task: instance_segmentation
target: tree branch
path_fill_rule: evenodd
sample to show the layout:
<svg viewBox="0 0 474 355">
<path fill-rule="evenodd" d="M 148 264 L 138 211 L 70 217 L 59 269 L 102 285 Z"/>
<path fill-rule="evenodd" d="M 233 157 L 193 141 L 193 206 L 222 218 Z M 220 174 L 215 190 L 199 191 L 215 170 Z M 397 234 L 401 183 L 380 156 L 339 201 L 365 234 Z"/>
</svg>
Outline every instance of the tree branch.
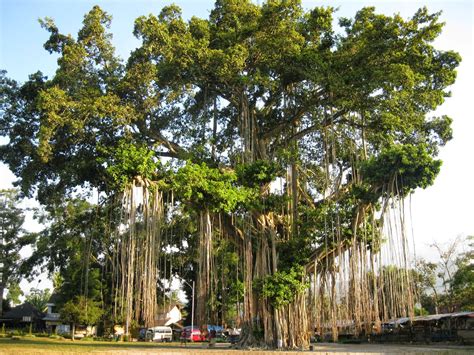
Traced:
<svg viewBox="0 0 474 355">
<path fill-rule="evenodd" d="M 156 152 L 160 156 L 164 156 L 172 157 L 176 158 L 185 156 L 189 153 L 186 150 L 176 143 L 169 140 L 163 136 L 160 132 L 154 131 L 148 128 L 143 121 L 137 121 L 136 125 L 140 133 L 153 139 L 168 149 L 168 152 Z"/>
<path fill-rule="evenodd" d="M 329 126 L 331 124 L 336 123 L 338 123 L 333 121 L 342 116 L 348 112 L 347 110 L 341 110 L 329 118 L 325 119 L 321 124 L 316 124 L 306 128 L 294 134 L 285 140 L 286 143 L 291 142 L 289 141 L 296 140 L 302 138 L 308 134 L 318 129 Z"/>
</svg>

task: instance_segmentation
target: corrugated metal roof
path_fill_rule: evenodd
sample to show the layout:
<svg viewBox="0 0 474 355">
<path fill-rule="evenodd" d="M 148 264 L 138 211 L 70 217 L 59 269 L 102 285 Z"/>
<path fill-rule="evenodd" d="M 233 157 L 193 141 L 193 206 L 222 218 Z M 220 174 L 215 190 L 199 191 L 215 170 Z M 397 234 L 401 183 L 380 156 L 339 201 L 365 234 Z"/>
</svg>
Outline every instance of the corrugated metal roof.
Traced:
<svg viewBox="0 0 474 355">
<path fill-rule="evenodd" d="M 419 321 L 428 321 L 439 320 L 439 319 L 451 317 L 451 314 L 434 314 L 436 315 L 418 316 L 413 318 L 413 320 L 414 322 Z"/>
</svg>

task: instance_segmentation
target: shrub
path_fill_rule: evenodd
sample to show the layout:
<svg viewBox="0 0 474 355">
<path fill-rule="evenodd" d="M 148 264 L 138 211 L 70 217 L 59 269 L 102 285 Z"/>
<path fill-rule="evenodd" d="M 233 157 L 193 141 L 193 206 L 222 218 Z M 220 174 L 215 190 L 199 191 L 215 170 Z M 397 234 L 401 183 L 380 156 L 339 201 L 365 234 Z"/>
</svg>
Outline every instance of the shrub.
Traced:
<svg viewBox="0 0 474 355">
<path fill-rule="evenodd" d="M 44 338 L 49 337 L 49 334 L 44 332 L 40 332 L 42 333 L 35 333 L 34 335 L 37 337 Z"/>
<path fill-rule="evenodd" d="M 94 337 L 93 340 L 96 341 L 105 341 L 109 342 L 113 341 L 113 337 Z"/>
</svg>

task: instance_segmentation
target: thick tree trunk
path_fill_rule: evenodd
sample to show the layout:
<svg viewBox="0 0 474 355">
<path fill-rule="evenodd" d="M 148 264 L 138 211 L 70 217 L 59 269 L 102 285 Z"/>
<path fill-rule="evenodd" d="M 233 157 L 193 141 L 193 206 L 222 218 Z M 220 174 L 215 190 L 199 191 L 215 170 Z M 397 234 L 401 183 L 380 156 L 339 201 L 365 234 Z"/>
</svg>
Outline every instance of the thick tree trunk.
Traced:
<svg viewBox="0 0 474 355">
<path fill-rule="evenodd" d="M 259 215 L 257 223 L 259 227 L 259 239 L 254 276 L 255 279 L 263 279 L 267 276 L 272 274 L 273 266 L 271 260 L 271 250 L 268 242 L 267 223 L 266 215 Z M 275 332 L 277 327 L 275 325 L 274 312 L 270 303 L 266 300 L 259 300 L 256 302 L 258 319 L 261 320 L 263 331 L 263 340 L 266 346 L 271 347 L 277 345 L 275 341 Z"/>
<path fill-rule="evenodd" d="M 0 281 L 0 317 L 3 313 L 3 312 L 4 293 L 7 283 L 10 274 L 9 272 L 7 276 L 7 272 L 10 270 L 9 266 L 5 265 L 5 263 L 4 262 L 2 266 L 0 269 L 0 276 L 1 274 Z M 4 240 L 2 239 L 0 239 L 0 240 Z"/>
<path fill-rule="evenodd" d="M 3 313 L 3 295 L 5 288 L 3 281 L 0 284 L 0 317 Z"/>
<path fill-rule="evenodd" d="M 72 341 L 75 341 L 75 323 L 72 323 L 71 326 L 71 337 Z"/>
<path fill-rule="evenodd" d="M 196 285 L 197 284 L 196 310 L 195 314 L 196 324 L 200 327 L 208 323 L 208 315 L 207 308 L 208 306 L 211 277 L 210 279 L 212 251 L 212 223 L 210 213 L 207 209 L 200 212 L 199 227 L 199 257 L 197 277 Z"/>
<path fill-rule="evenodd" d="M 255 307 L 255 303 L 253 291 L 253 264 L 254 266 L 252 239 L 249 231 L 244 231 L 244 238 L 242 246 L 243 268 L 244 297 L 243 304 L 242 331 L 242 336 L 240 342 L 239 341 L 240 346 L 245 347 L 251 345 L 256 345 L 257 341 L 254 335 L 254 321 L 257 320 Z"/>
</svg>

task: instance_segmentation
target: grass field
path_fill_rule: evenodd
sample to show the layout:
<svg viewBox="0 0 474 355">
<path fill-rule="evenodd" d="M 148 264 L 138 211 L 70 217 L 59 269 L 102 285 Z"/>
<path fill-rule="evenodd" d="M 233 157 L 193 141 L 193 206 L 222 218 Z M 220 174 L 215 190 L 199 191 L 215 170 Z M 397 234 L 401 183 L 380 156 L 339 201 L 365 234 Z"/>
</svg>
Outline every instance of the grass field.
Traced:
<svg viewBox="0 0 474 355">
<path fill-rule="evenodd" d="M 208 354 L 215 355 L 248 353 L 252 355 L 272 355 L 299 354 L 294 351 L 264 351 L 260 350 L 246 351 L 229 349 L 229 343 L 216 344 L 216 349 L 207 349 L 207 343 L 200 343 L 186 344 L 174 343 L 114 342 L 88 341 L 78 340 L 74 342 L 70 340 L 59 340 L 44 338 L 25 338 L 16 339 L 8 338 L 0 338 L 0 355 L 57 354 L 82 354 L 86 353 L 99 354 L 133 354 L 188 355 L 195 354 L 204 355 Z M 414 353 L 418 355 L 423 354 L 474 354 L 474 346 L 438 345 L 401 345 L 393 344 L 389 345 L 375 344 L 331 344 L 317 343 L 312 352 L 305 352 L 311 354 L 327 354 L 331 353 L 348 354 L 401 354 Z"/>
<path fill-rule="evenodd" d="M 6 338 L 0 338 L 0 354 L 13 354 L 17 355 L 29 353 L 36 353 L 40 354 L 53 353 L 60 353 L 64 354 L 73 353 L 119 353 L 168 353 L 175 353 L 184 351 L 195 353 L 196 351 L 211 350 L 207 348 L 207 343 L 197 343 L 184 345 L 179 343 L 159 343 L 137 342 L 118 342 L 90 341 L 78 340 L 74 341 L 68 340 L 60 340 L 45 338 L 31 338 L 23 337 L 18 339 Z M 224 346 L 220 344 L 217 346 Z"/>
</svg>

